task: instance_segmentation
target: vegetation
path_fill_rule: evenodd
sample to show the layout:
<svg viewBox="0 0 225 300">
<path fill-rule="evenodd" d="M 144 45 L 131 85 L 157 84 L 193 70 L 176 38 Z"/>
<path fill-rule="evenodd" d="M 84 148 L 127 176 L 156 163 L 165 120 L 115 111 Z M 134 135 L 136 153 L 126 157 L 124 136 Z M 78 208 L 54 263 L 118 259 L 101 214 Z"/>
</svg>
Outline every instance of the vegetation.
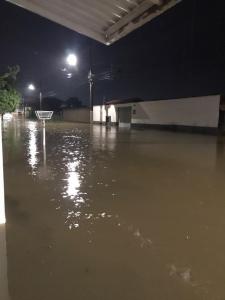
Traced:
<svg viewBox="0 0 225 300">
<path fill-rule="evenodd" d="M 81 108 L 82 106 L 82 102 L 76 97 L 71 97 L 65 101 L 65 107 L 68 108 Z"/>
<path fill-rule="evenodd" d="M 56 97 L 48 96 L 50 97 L 44 97 L 42 100 L 42 110 L 48 110 L 53 111 L 56 113 L 60 114 L 63 109 L 73 109 L 87 107 L 82 104 L 82 102 L 76 97 L 71 97 L 64 101 Z M 34 101 L 27 102 L 28 106 L 32 107 L 32 111 L 39 110 L 40 108 L 40 102 L 39 98 L 36 98 L 32 100 Z"/>
<path fill-rule="evenodd" d="M 55 97 L 45 97 L 44 99 L 43 97 L 42 105 L 42 109 L 45 110 L 50 110 L 55 112 L 59 112 L 61 109 L 62 104 L 62 100 L 59 99 Z"/>
<path fill-rule="evenodd" d="M 17 76 L 20 70 L 19 66 L 16 66 L 12 67 L 8 67 L 8 72 L 2 75 L 0 75 L 0 114 L 2 114 L 15 111 L 21 100 L 21 96 L 20 95 L 15 88 L 15 84 Z"/>
</svg>

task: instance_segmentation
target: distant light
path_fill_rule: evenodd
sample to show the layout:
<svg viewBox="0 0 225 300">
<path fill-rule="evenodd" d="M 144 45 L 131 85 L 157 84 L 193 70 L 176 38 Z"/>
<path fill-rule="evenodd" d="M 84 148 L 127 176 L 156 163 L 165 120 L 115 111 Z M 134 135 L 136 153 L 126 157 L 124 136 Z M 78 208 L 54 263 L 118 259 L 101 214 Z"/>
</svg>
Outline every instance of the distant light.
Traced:
<svg viewBox="0 0 225 300">
<path fill-rule="evenodd" d="M 71 66 L 76 66 L 77 64 L 77 59 L 76 55 L 72 54 L 70 54 L 68 55 L 66 60 L 68 65 Z"/>
<path fill-rule="evenodd" d="M 72 78 L 72 73 L 68 73 L 67 76 L 67 78 L 70 78 L 68 79 Z"/>
<path fill-rule="evenodd" d="M 29 84 L 28 86 L 28 90 L 34 91 L 36 89 L 34 85 L 33 84 Z"/>
</svg>

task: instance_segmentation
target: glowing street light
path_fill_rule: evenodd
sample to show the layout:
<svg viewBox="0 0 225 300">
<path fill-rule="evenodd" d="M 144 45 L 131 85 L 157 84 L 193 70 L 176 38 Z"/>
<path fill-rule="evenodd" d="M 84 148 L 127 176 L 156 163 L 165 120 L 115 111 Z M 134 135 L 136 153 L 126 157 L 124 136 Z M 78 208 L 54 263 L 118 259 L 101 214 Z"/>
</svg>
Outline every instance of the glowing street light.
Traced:
<svg viewBox="0 0 225 300">
<path fill-rule="evenodd" d="M 72 67 L 76 66 L 77 64 L 77 56 L 76 55 L 71 53 L 71 54 L 68 55 L 66 59 L 67 64 Z"/>
<path fill-rule="evenodd" d="M 35 91 L 36 89 L 35 85 L 31 83 L 30 83 L 27 88 L 28 88 L 29 91 Z M 42 92 L 40 87 L 39 95 L 40 107 L 40 111 L 42 108 Z"/>
<path fill-rule="evenodd" d="M 92 62 L 91 47 L 90 50 L 90 70 L 88 75 L 88 79 L 90 92 L 90 119 L 92 123 L 93 115 L 93 93 L 94 79 L 94 75 L 92 71 Z M 66 58 L 66 62 L 69 67 L 74 67 L 77 66 L 78 60 L 76 55 L 72 53 L 70 53 Z M 65 76 L 69 79 L 73 77 L 73 73 L 69 72 L 72 70 L 69 68 L 69 71 L 67 68 L 63 68 L 62 71 L 64 72 L 68 72 Z"/>
<path fill-rule="evenodd" d="M 28 85 L 28 90 L 33 91 L 36 89 L 34 85 L 34 83 L 33 85 L 32 83 Z"/>
</svg>

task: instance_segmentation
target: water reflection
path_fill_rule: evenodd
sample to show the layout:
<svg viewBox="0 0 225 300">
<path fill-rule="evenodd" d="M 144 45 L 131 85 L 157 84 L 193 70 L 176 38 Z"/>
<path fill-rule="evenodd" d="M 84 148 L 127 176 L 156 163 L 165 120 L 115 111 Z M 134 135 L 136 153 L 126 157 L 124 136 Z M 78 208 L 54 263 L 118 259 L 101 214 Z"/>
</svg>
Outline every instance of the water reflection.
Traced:
<svg viewBox="0 0 225 300">
<path fill-rule="evenodd" d="M 38 132 L 37 127 L 37 122 L 29 122 L 27 127 L 28 127 L 29 132 L 28 143 L 28 162 L 32 170 L 32 174 L 35 175 L 36 173 L 36 168 L 38 163 L 38 159 L 37 154 L 38 156 L 37 136 Z"/>
<path fill-rule="evenodd" d="M 132 300 L 167 299 L 198 300 L 223 299 L 225 295 L 224 282 L 224 255 L 225 243 L 223 239 L 225 206 L 224 205 L 224 139 L 218 145 L 213 137 L 175 134 L 149 131 L 127 131 L 108 130 L 99 126 L 87 126 L 59 123 L 49 123 L 46 129 L 47 140 L 37 142 L 42 135 L 41 128 L 28 122 L 20 139 L 27 134 L 29 141 L 26 146 L 35 172 L 37 176 L 21 175 L 25 173 L 22 166 L 24 145 L 20 143 L 21 150 L 15 153 L 15 164 L 10 155 L 6 167 L 6 189 L 8 197 L 9 226 L 8 230 L 9 276 L 11 287 L 10 292 L 15 300 L 66 299 L 73 297 L 80 299 L 128 299 Z M 54 181 L 51 173 L 47 173 L 45 182 L 39 180 L 40 167 L 48 167 L 54 174 Z M 20 264 L 26 276 L 21 276 Z M 15 145 L 11 143 L 11 148 L 15 151 Z"/>
<path fill-rule="evenodd" d="M 76 198 L 79 192 L 80 184 L 80 179 L 79 174 L 77 170 L 79 163 L 78 161 L 74 161 L 76 162 L 71 162 L 66 165 L 68 169 L 66 181 L 66 190 L 64 194 L 65 197 L 69 197 L 71 200 L 75 200 L 76 203 L 78 199 L 76 199 Z"/>
<path fill-rule="evenodd" d="M 91 132 L 93 136 L 93 145 L 94 149 L 98 150 L 107 151 L 107 150 L 112 152 L 115 151 L 117 141 L 116 139 L 117 135 L 117 131 L 118 131 L 116 126 L 113 126 L 109 127 L 96 125 L 92 127 L 91 128 Z"/>
<path fill-rule="evenodd" d="M 46 145 L 46 130 L 45 126 L 42 126 L 42 163 L 39 164 L 38 173 L 37 173 L 39 178 L 44 180 L 48 180 L 53 179 L 53 172 L 52 174 L 51 170 L 47 164 L 47 160 Z"/>
<path fill-rule="evenodd" d="M 56 210 L 67 210 L 65 223 L 70 230 L 75 229 L 85 228 L 86 232 L 92 235 L 92 241 L 94 238 L 94 228 L 103 222 L 116 228 L 120 231 L 128 233 L 142 248 L 151 246 L 153 244 L 152 240 L 144 235 L 138 227 L 125 221 L 117 212 L 108 210 L 107 203 L 101 207 L 97 208 L 97 204 L 101 198 L 113 199 L 114 202 L 118 195 L 116 191 L 118 182 L 113 175 L 105 177 L 105 175 L 109 173 L 110 167 L 113 163 L 114 155 L 112 155 L 116 149 L 117 141 L 117 131 L 116 127 L 106 128 L 103 126 L 93 126 L 90 130 L 90 140 L 87 139 L 87 136 L 84 136 L 82 131 L 77 130 L 76 134 L 64 135 L 64 144 L 62 150 L 63 156 L 61 164 L 66 170 L 63 180 L 64 184 L 64 189 L 62 195 L 64 199 L 73 200 L 69 203 L 64 201 L 59 201 Z M 101 151 L 104 151 L 104 161 Z M 100 177 L 95 175 L 100 172 Z"/>
</svg>

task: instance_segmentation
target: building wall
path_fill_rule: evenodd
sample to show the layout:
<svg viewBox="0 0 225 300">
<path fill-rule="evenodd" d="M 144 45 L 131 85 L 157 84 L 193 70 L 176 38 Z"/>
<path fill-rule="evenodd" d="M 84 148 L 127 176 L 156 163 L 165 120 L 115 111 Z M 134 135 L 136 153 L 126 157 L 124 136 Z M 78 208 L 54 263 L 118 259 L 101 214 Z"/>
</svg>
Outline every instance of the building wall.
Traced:
<svg viewBox="0 0 225 300">
<path fill-rule="evenodd" d="M 118 122 L 117 108 L 122 107 L 132 107 L 132 118 L 131 123 L 134 124 L 168 125 L 198 127 L 204 127 L 217 128 L 219 119 L 220 95 L 212 96 L 189 98 L 154 101 L 149 101 L 115 105 L 110 105 L 108 109 L 108 114 L 111 118 L 111 122 Z M 105 122 L 106 113 L 105 106 L 94 106 L 94 122 Z"/>
<path fill-rule="evenodd" d="M 171 100 L 153 101 L 141 102 L 133 105 L 132 124 L 144 124 L 167 125 L 194 126 L 199 127 L 208 127 L 217 128 L 218 126 L 219 114 L 220 96 L 208 96 L 206 97 L 187 98 L 181 99 Z M 136 112 L 134 115 L 134 109 Z"/>
<path fill-rule="evenodd" d="M 63 120 L 66 121 L 74 122 L 89 123 L 90 121 L 90 110 L 87 108 L 82 108 L 78 109 L 67 109 L 63 110 Z"/>
<path fill-rule="evenodd" d="M 117 121 L 117 117 L 116 106 L 114 105 L 106 105 L 108 106 L 102 105 L 98 105 L 100 106 L 94 106 L 93 109 L 93 121 L 96 122 L 104 123 L 106 121 L 106 117 L 107 115 L 111 117 L 111 121 L 112 123 L 116 123 Z M 107 112 L 108 109 L 108 114 Z"/>
</svg>

